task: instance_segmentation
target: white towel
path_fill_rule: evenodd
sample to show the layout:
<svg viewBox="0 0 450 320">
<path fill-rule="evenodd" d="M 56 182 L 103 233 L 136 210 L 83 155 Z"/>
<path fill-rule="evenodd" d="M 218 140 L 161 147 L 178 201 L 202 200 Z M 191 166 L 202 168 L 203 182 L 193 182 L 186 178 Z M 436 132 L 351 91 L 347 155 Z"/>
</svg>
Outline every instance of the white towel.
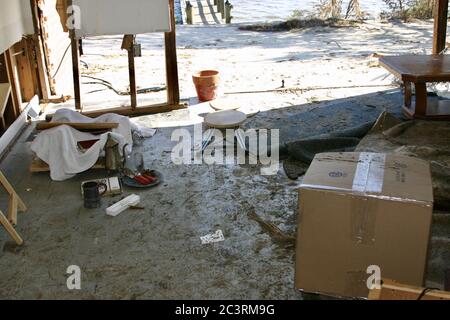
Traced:
<svg viewBox="0 0 450 320">
<path fill-rule="evenodd" d="M 63 181 L 72 178 L 77 174 L 85 171 L 93 167 L 104 150 L 109 134 L 119 143 L 119 150 L 123 150 L 124 146 L 127 145 L 126 150 L 127 154 L 131 153 L 133 146 L 132 130 L 146 131 L 146 137 L 152 136 L 156 130 L 150 129 L 140 129 L 136 125 L 132 124 L 129 118 L 115 114 L 106 114 L 94 119 L 84 116 L 77 112 L 67 109 L 61 109 L 56 112 L 52 118 L 52 122 L 80 122 L 85 123 L 108 122 L 120 123 L 118 128 L 113 129 L 111 133 L 107 133 L 100 135 L 95 135 L 79 131 L 69 126 L 64 125 L 40 132 L 32 144 L 31 148 L 39 158 L 49 165 L 51 178 L 56 181 Z M 91 148 L 84 152 L 79 149 L 78 142 L 92 140 L 100 139 Z"/>
</svg>

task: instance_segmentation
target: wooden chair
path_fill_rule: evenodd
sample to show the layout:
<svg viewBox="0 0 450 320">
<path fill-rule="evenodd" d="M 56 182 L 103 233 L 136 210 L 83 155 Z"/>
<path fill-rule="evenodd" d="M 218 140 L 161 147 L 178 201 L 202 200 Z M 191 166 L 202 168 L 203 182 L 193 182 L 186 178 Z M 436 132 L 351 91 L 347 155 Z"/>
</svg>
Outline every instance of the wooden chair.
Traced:
<svg viewBox="0 0 450 320">
<path fill-rule="evenodd" d="M 17 223 L 17 211 L 23 212 L 27 210 L 27 208 L 21 199 L 17 194 L 14 189 L 1 171 L 0 174 L 0 184 L 2 185 L 9 195 L 8 217 L 7 218 L 0 209 L 0 224 L 3 225 L 6 230 L 17 244 L 18 245 L 23 245 L 23 240 L 17 232 L 14 227 Z"/>
</svg>

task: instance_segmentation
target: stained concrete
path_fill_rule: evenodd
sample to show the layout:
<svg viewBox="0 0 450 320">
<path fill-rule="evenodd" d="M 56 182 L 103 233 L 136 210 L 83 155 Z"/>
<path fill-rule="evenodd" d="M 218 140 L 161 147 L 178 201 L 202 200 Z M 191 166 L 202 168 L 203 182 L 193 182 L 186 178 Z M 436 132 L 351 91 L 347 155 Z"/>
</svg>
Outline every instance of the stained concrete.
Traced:
<svg viewBox="0 0 450 320">
<path fill-rule="evenodd" d="M 0 227 L 0 298 L 53 299 L 104 298 L 121 299 L 303 299 L 302 294 L 294 290 L 294 250 L 292 243 L 278 241 L 247 215 L 253 213 L 278 226 L 287 237 L 295 236 L 297 216 L 297 189 L 301 181 L 290 181 L 281 170 L 276 176 L 261 176 L 259 166 L 240 166 L 174 165 L 171 160 L 173 127 L 159 128 L 157 134 L 137 148 L 143 152 L 147 166 L 163 173 L 165 181 L 159 187 L 147 191 L 125 189 L 125 195 L 135 193 L 141 196 L 145 210 L 125 212 L 114 218 L 106 216 L 104 209 L 121 198 L 106 198 L 100 210 L 84 210 L 80 194 L 80 183 L 88 179 L 104 177 L 107 173 L 102 171 L 90 171 L 65 182 L 52 182 L 47 174 L 30 174 L 28 169 L 32 156 L 27 141 L 32 128 L 26 131 L 0 166 L 10 180 L 29 207 L 28 212 L 19 216 L 18 230 L 26 241 L 25 246 L 17 247 L 11 243 L 4 230 Z M 401 97 L 398 92 L 385 92 L 335 102 L 297 106 L 256 114 L 245 124 L 247 128 L 282 128 L 282 140 L 323 133 L 330 130 L 348 128 L 374 119 L 385 109 L 398 113 Z M 191 116 L 188 111 L 182 110 L 163 115 L 142 117 L 135 120 L 143 125 L 165 120 L 180 123 Z M 66 268 L 71 265 L 80 266 L 82 273 L 82 291 L 69 291 L 66 286 Z M 218 230 L 223 230 L 225 242 L 201 246 L 200 237 Z M 440 237 L 445 241 L 448 234 L 448 215 L 443 213 L 442 218 L 447 224 L 447 229 L 439 229 Z M 448 261 L 445 257 L 448 247 L 444 245 L 440 267 Z M 437 276 L 428 280 L 436 282 L 441 278 Z"/>
</svg>

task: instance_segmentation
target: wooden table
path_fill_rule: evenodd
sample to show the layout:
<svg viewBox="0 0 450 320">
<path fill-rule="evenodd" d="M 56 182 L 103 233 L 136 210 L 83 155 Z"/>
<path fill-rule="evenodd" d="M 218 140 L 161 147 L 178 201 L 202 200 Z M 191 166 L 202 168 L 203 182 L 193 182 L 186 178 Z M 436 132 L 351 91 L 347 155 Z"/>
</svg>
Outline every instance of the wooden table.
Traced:
<svg viewBox="0 0 450 320">
<path fill-rule="evenodd" d="M 446 55 L 404 55 L 400 56 L 383 56 L 379 61 L 381 65 L 397 77 L 404 82 L 404 113 L 407 117 L 412 118 L 434 120 L 450 120 L 450 114 L 441 114 L 429 115 L 427 105 L 427 93 L 426 84 L 429 82 L 446 82 L 450 81 L 450 56 Z M 412 101 L 412 83 L 415 87 L 415 101 Z"/>
</svg>

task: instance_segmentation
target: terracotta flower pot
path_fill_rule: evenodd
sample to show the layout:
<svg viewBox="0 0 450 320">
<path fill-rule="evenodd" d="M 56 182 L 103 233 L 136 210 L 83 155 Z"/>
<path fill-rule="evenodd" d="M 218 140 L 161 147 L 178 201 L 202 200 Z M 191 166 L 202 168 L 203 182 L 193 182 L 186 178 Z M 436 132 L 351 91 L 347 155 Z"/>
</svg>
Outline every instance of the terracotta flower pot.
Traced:
<svg viewBox="0 0 450 320">
<path fill-rule="evenodd" d="M 210 101 L 215 99 L 217 95 L 217 90 L 219 83 L 220 79 L 219 72 L 214 70 L 204 70 L 199 72 L 198 72 L 193 75 L 193 81 L 195 85 L 197 92 L 199 100 L 203 102 L 206 101 Z"/>
</svg>

